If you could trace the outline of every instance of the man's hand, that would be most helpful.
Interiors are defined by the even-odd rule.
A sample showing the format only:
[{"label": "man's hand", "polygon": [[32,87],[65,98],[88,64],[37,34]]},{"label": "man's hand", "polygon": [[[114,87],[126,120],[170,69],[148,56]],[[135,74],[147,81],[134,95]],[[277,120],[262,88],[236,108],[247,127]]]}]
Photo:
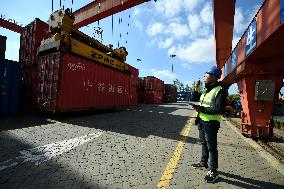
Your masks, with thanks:
[{"label": "man's hand", "polygon": [[199,105],[193,105],[193,108],[198,112],[202,112],[203,109],[204,108]]}]

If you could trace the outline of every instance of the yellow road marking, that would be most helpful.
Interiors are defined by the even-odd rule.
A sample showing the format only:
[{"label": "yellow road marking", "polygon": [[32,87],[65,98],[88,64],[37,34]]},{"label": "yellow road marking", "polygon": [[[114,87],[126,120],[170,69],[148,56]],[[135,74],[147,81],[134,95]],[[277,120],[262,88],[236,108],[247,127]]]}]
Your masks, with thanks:
[{"label": "yellow road marking", "polygon": [[183,128],[182,136],[169,162],[166,167],[162,176],[157,186],[158,188],[165,189],[168,187],[173,176],[174,170],[175,172],[176,167],[181,155],[183,149],[186,141],[186,137],[188,137],[192,125],[193,119],[192,117],[187,123],[184,129]]}]

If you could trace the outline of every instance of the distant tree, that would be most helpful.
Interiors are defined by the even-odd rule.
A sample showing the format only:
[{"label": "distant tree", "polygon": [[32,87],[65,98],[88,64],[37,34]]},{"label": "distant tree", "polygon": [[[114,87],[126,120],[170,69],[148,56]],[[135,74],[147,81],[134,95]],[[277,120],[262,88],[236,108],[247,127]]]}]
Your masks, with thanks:
[{"label": "distant tree", "polygon": [[176,87],[178,92],[180,92],[181,86],[181,82],[177,79],[173,81],[173,85]]},{"label": "distant tree", "polygon": [[[173,81],[173,85],[176,87],[178,92],[190,92],[194,87],[194,83],[192,87],[188,84],[185,85],[185,84],[181,82],[177,79]],[[202,81],[201,84],[202,86]]]},{"label": "distant tree", "polygon": [[238,94],[233,94],[229,95],[229,100],[231,101],[236,100],[240,100],[240,95]]},{"label": "distant tree", "polygon": [[184,84],[182,82],[180,85],[180,91],[183,92],[185,91]]},{"label": "distant tree", "polygon": [[189,84],[186,84],[185,88],[185,92],[190,92],[191,90],[191,86],[190,88]]}]

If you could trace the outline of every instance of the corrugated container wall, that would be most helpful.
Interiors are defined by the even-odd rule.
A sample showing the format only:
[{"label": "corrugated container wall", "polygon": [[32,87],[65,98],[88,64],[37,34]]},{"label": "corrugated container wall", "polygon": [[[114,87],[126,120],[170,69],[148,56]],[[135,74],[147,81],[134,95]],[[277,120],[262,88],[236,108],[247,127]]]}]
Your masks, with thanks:
[{"label": "corrugated container wall", "polygon": [[19,59],[21,64],[23,64],[23,67],[28,67],[33,66],[37,64],[37,50],[40,45],[42,40],[47,38],[51,35],[48,32],[48,24],[40,20],[41,19],[36,18],[35,20],[23,28],[20,38],[20,44]]},{"label": "corrugated container wall", "polygon": [[144,78],[144,90],[147,91],[162,91],[163,93],[164,87],[164,82],[161,80],[155,77],[151,76],[148,76]]},{"label": "corrugated container wall", "polygon": [[137,102],[139,103],[143,103],[144,101],[143,97],[144,95],[144,79],[143,77],[139,77],[138,80],[137,95]]},{"label": "corrugated container wall", "polygon": [[128,69],[130,70],[132,74],[129,76],[131,77],[130,80],[130,101],[129,105],[132,106],[136,106],[138,102],[137,101],[138,95],[137,93],[138,79],[139,72],[138,69],[135,68],[129,65],[128,64]]},{"label": "corrugated container wall", "polygon": [[21,96],[23,103],[23,107],[24,111],[29,112],[35,112],[36,96],[37,80],[38,76],[37,67],[37,50],[40,45],[42,40],[47,38],[51,35],[47,33],[48,28],[48,24],[44,22],[37,18],[35,20],[22,29],[20,40],[20,44],[19,59],[22,66],[22,82],[21,91],[22,95]]},{"label": "corrugated container wall", "polygon": [[164,92],[158,91],[144,91],[144,97],[143,97],[145,105],[146,104],[160,104],[162,103],[163,93]]},{"label": "corrugated container wall", "polygon": [[143,95],[143,99],[144,103],[149,104],[158,104],[162,103],[164,88],[164,82],[161,80],[155,77],[151,76],[148,76],[144,78],[143,83],[144,88]]},{"label": "corrugated container wall", "polygon": [[138,79],[138,70],[130,66],[128,67],[132,72],[132,76],[83,59],[69,54],[63,54],[58,52],[47,55],[41,56],[40,55],[38,69],[39,75],[38,90],[37,105],[39,109],[54,112],[58,112],[82,110],[92,109],[113,108],[126,107],[138,104],[137,103],[137,96],[136,92]]},{"label": "corrugated container wall", "polygon": [[1,59],[5,59],[6,44],[7,37],[5,36],[1,36],[0,34],[0,57]]},{"label": "corrugated container wall", "polygon": [[177,102],[177,89],[174,85],[170,84],[166,84],[164,85],[164,89],[163,102],[171,103],[176,102]]},{"label": "corrugated container wall", "polygon": [[22,71],[21,86],[21,99],[23,103],[23,110],[26,112],[30,112],[34,113],[36,110],[36,98],[37,94],[38,76],[38,71],[37,66],[34,66],[30,67],[22,68],[21,73]]},{"label": "corrugated container wall", "polygon": [[14,115],[18,113],[19,111],[19,102],[20,82],[20,64],[17,62],[12,61],[3,59],[0,59],[0,115]]}]

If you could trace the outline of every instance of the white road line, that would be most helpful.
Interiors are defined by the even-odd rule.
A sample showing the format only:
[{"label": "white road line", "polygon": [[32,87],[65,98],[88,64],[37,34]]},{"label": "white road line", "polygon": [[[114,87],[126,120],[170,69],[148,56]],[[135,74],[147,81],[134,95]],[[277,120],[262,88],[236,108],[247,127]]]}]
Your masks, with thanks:
[{"label": "white road line", "polygon": [[21,163],[30,162],[35,163],[35,165],[39,165],[44,162],[50,160],[55,157],[60,155],[73,149],[102,135],[104,133],[100,131],[100,132],[90,134],[74,138],[53,143],[42,146],[37,147],[26,150],[23,150],[19,151],[20,156],[16,157],[14,160],[12,159],[7,160],[3,162],[0,162],[0,171],[17,165]]}]

